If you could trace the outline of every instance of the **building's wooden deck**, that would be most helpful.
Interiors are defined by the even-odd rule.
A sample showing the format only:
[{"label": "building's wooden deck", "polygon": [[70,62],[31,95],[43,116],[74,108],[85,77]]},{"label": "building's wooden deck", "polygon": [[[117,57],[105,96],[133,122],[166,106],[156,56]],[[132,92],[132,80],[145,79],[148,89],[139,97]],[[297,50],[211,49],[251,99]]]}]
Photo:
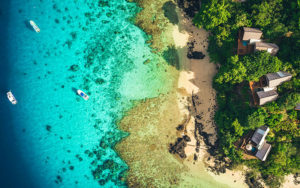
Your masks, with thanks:
[{"label": "building's wooden deck", "polygon": [[238,36],[238,45],[237,54],[240,55],[244,55],[252,53],[254,50],[254,45],[250,45],[244,46],[243,43],[242,38],[243,33],[240,29]]},{"label": "building's wooden deck", "polygon": [[266,82],[264,77],[261,77],[259,81],[258,82],[250,81],[249,84],[250,89],[252,94],[253,100],[254,105],[259,105],[259,100],[257,95],[255,91],[256,91],[257,87],[258,88],[266,87]]},{"label": "building's wooden deck", "polygon": [[257,95],[255,93],[255,89],[258,87],[255,87],[255,82],[251,81],[250,80],[249,85],[250,89],[252,94],[254,106],[258,105],[259,101]]},{"label": "building's wooden deck", "polygon": [[245,160],[258,159],[253,155],[254,154],[246,150],[246,145],[249,143],[254,132],[255,131],[250,131],[245,135],[243,136],[238,140],[234,143],[235,147],[241,149],[243,151],[242,158]]}]

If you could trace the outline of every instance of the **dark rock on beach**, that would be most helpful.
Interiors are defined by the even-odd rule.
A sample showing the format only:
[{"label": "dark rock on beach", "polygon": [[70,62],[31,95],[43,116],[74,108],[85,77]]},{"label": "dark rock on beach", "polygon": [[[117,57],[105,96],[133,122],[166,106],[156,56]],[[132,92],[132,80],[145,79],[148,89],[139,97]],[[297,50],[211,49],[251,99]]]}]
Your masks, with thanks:
[{"label": "dark rock on beach", "polygon": [[201,52],[196,51],[192,52],[189,52],[187,55],[188,58],[191,59],[202,59],[206,56]]},{"label": "dark rock on beach", "polygon": [[190,137],[189,137],[186,135],[184,135],[183,138],[186,142],[190,142],[191,141]]},{"label": "dark rock on beach", "polygon": [[169,152],[173,154],[177,154],[182,158],[186,158],[186,153],[185,155],[184,149],[187,145],[187,141],[188,142],[192,140],[186,135],[181,138],[177,138],[177,142],[176,140],[175,144],[170,144],[169,148]]},{"label": "dark rock on beach", "polygon": [[194,42],[190,42],[186,45],[188,45],[188,50],[187,57],[190,59],[203,59],[205,56],[202,52],[198,51],[194,51],[194,47],[195,43]]},{"label": "dark rock on beach", "polygon": [[185,130],[184,129],[184,125],[182,124],[179,125],[175,128],[179,131]]},{"label": "dark rock on beach", "polygon": [[194,155],[194,161],[197,161],[198,159],[198,157],[195,153]]}]

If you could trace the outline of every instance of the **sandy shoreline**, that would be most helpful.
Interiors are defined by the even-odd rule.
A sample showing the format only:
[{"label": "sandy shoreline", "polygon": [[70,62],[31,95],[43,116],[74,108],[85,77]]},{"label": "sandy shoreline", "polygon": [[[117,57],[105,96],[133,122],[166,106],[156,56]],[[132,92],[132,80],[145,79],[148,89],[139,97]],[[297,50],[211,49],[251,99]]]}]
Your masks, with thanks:
[{"label": "sandy shoreline", "polygon": [[[180,73],[178,84],[179,91],[186,91],[185,95],[192,96],[192,95],[199,99],[199,103],[192,112],[185,107],[186,101],[182,101],[182,92],[178,92],[178,103],[181,110],[181,114],[185,114],[186,116],[200,114],[202,119],[196,121],[204,125],[202,131],[210,135],[208,140],[213,146],[217,138],[216,127],[213,119],[214,115],[214,109],[216,108],[215,93],[214,89],[212,87],[213,78],[217,71],[216,65],[210,62],[207,50],[208,44],[208,32],[203,29],[199,29],[192,25],[192,21],[189,19],[184,17],[182,13],[178,10],[179,20],[179,27],[174,27],[174,30],[178,30],[178,31],[173,32],[175,44],[182,44],[184,39],[186,44],[185,47],[179,50],[180,59],[183,69]],[[244,173],[240,171],[235,172],[228,170],[224,174],[216,175],[214,173],[207,171],[207,167],[211,164],[208,160],[209,157],[212,162],[212,157],[207,151],[208,146],[204,142],[202,137],[200,143],[199,152],[195,152],[196,144],[196,140],[194,135],[195,129],[195,119],[193,116],[185,128],[187,129],[186,134],[191,138],[191,142],[188,142],[188,146],[185,148],[185,152],[188,158],[184,160],[184,164],[189,168],[190,173],[197,177],[204,176],[200,169],[205,171],[216,181],[231,187],[246,187]],[[205,56],[204,58],[199,60],[193,59],[188,59],[186,53],[187,55],[188,48],[187,44],[192,42],[194,45],[194,51],[201,51]],[[193,159],[196,154],[199,161],[195,162]],[[182,38],[181,36],[185,35],[188,34],[189,38]]]}]

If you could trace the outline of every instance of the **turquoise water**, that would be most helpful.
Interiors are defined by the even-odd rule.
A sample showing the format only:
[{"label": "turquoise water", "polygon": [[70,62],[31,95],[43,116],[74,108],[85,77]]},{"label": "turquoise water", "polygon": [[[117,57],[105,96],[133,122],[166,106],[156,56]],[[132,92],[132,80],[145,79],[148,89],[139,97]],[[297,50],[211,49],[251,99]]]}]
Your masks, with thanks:
[{"label": "turquoise water", "polygon": [[[18,101],[16,106],[5,104],[10,112],[11,129],[13,130],[13,146],[18,152],[18,156],[23,162],[25,174],[34,182],[30,187],[126,187],[124,173],[128,167],[117,154],[113,148],[116,143],[128,134],[118,130],[116,123],[132,105],[132,101],[156,96],[167,91],[169,87],[165,78],[167,74],[164,66],[157,66],[160,58],[152,54],[150,49],[145,43],[147,36],[133,24],[134,16],[140,10],[137,6],[124,0],[105,1],[81,0],[52,1],[40,0],[11,0],[7,9],[1,11],[2,20],[8,20],[7,27],[5,52],[6,56],[4,63],[7,70],[1,70],[8,75],[3,82],[1,90],[11,89]],[[76,89],[81,89],[90,95],[90,100],[86,101],[76,95]],[[34,20],[41,29],[40,33],[36,34],[28,24],[29,19]],[[7,97],[2,93],[2,98]]]}]

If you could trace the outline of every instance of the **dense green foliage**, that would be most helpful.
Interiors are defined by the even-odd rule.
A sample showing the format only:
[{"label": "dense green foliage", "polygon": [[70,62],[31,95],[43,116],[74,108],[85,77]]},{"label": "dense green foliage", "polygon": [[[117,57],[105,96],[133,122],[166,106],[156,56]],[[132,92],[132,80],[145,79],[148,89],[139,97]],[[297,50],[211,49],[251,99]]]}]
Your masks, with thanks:
[{"label": "dense green foliage", "polygon": [[245,80],[250,81],[255,81],[259,80],[260,77],[268,73],[272,72],[276,72],[280,70],[285,70],[288,68],[282,67],[282,62],[276,57],[269,55],[269,53],[265,52],[256,52],[258,53],[252,55],[246,56],[239,58],[236,54],[235,56],[231,56],[224,67],[219,71],[223,71],[216,77],[216,83],[221,84],[230,82],[229,83],[233,84],[240,83]]},{"label": "dense green foliage", "polygon": [[[231,0],[203,0],[200,12],[195,16],[194,21],[195,25],[210,31],[211,35],[209,39],[209,51],[211,60],[222,65],[214,80],[214,86],[217,91],[218,110],[215,115],[215,120],[218,126],[219,136],[219,145],[221,153],[229,157],[234,164],[244,163],[260,172],[268,185],[272,187],[278,187],[283,175],[300,172],[300,147],[299,140],[300,136],[299,123],[300,112],[294,109],[297,103],[300,103],[300,81],[299,77],[300,69],[300,0],[249,0],[243,3],[235,2]],[[290,72],[293,76],[292,80],[281,85],[277,88],[280,98],[263,106],[251,106],[250,103],[252,97],[248,81],[257,81],[259,78],[267,73],[280,71],[278,70]],[[272,149],[267,161],[263,162],[256,160],[247,160],[243,159],[242,151],[235,146],[235,143],[244,135],[262,125],[266,125],[270,127],[270,132],[267,137],[268,142],[272,145]],[[268,41],[276,43],[280,49],[277,56],[272,56],[267,53],[257,53],[244,56],[236,56],[237,38],[238,31],[242,26],[258,28],[263,31],[263,38]]]}]

